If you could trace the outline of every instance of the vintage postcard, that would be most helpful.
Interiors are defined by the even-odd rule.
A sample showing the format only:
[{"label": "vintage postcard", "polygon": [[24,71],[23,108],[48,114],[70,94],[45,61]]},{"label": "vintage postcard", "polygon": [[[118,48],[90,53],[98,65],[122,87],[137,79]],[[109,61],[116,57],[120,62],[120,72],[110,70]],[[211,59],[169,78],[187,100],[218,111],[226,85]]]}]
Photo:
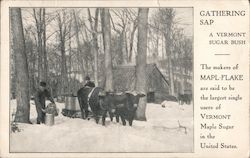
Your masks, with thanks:
[{"label": "vintage postcard", "polygon": [[161,1],[80,1],[63,1],[11,1],[3,0],[1,4],[1,115],[0,157],[219,157],[249,157],[249,4],[248,0],[194,1],[183,0]]}]

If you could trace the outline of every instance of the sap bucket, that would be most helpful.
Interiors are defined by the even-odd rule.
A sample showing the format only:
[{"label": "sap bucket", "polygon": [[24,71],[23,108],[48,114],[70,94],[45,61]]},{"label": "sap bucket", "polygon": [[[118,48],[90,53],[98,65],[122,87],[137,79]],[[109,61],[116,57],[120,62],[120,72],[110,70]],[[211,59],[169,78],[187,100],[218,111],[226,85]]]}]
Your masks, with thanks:
[{"label": "sap bucket", "polygon": [[49,126],[53,126],[54,124],[54,116],[55,115],[51,114],[46,113],[45,120],[45,125]]}]

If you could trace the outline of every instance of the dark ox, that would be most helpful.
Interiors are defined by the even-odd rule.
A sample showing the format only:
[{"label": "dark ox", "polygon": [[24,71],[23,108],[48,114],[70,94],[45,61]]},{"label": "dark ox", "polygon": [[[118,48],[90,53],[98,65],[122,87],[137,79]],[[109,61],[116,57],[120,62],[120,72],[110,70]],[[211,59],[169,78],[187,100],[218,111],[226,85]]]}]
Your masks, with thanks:
[{"label": "dark ox", "polygon": [[[127,92],[120,94],[109,93],[107,92],[106,94],[100,97],[100,104],[104,106],[105,107],[109,107],[113,109],[115,106],[115,110],[114,114],[116,118],[116,121],[119,122],[119,117],[121,117],[122,123],[125,127],[126,124],[126,121],[124,120],[128,120],[130,126],[132,126],[132,123],[135,117],[135,113],[137,109],[139,101],[140,98],[145,96],[145,95],[140,93],[134,92]],[[106,113],[105,113],[102,118],[103,118],[103,123],[105,124]],[[110,112],[111,122],[113,119],[113,113]]]},{"label": "dark ox", "polygon": [[[89,106],[91,110],[95,119],[95,120],[98,125],[99,120],[99,116],[105,116],[105,115],[109,110],[111,113],[111,109],[109,106],[101,105],[100,104],[100,93],[101,95],[104,91],[103,89],[99,87],[95,87],[90,98],[88,101],[88,96],[91,91],[94,88],[84,87],[80,89],[79,89],[77,93],[77,95],[81,111],[82,117],[83,119],[87,119],[89,114]],[[104,118],[103,120],[105,120]]]}]

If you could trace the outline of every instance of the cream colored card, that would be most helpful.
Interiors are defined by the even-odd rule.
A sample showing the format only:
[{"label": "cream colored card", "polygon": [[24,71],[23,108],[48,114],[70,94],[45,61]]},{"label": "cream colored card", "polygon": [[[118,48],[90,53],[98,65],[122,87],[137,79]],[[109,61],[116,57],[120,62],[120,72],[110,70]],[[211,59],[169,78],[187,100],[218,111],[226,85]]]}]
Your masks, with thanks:
[{"label": "cream colored card", "polygon": [[[245,0],[196,1],[180,0],[163,1],[159,0],[134,1],[130,0],[126,1],[88,1],[83,0],[69,1],[65,0],[59,1],[54,0],[42,1],[5,1],[1,2],[1,99],[0,110],[1,114],[0,157],[219,157],[237,157],[245,158],[249,157],[249,1]],[[59,45],[58,15],[69,14],[64,20],[68,22],[65,28],[72,24],[72,34],[71,44],[66,40],[66,57],[69,49],[76,52],[77,42],[74,32],[75,27],[72,13],[77,13],[80,30],[84,30],[79,34],[80,41],[83,45],[81,49],[86,49],[84,42],[88,41],[91,47],[92,34],[87,12],[89,7],[94,21],[96,8],[109,8],[111,18],[110,22],[113,51],[123,41],[117,41],[122,38],[122,28],[126,33],[126,50],[131,52],[131,63],[119,68],[119,60],[112,59],[114,70],[124,69],[117,74],[113,71],[114,83],[118,85],[127,82],[129,86],[135,84],[133,73],[135,69],[138,34],[138,29],[132,37],[133,24],[138,23],[138,8],[149,8],[148,18],[147,55],[147,64],[146,68],[148,88],[153,85],[147,92],[148,102],[146,108],[147,121],[134,121],[132,126],[124,126],[120,123],[112,122],[107,118],[107,125],[95,124],[94,119],[84,120],[77,118],[69,118],[62,115],[62,110],[72,103],[65,103],[55,102],[59,109],[59,116],[55,118],[55,125],[51,126],[41,125],[36,125],[37,112],[34,101],[30,101],[30,117],[32,124],[17,123],[18,131],[14,132],[12,123],[15,116],[17,103],[12,94],[11,85],[13,81],[11,77],[14,72],[12,67],[13,57],[11,41],[12,37],[10,18],[10,12],[11,8],[21,8],[23,26],[25,37],[30,34],[31,39],[25,39],[26,48],[29,40],[36,46],[37,34],[33,11],[45,7],[48,22],[47,29],[47,45],[51,55],[59,52],[53,52],[52,46]],[[168,50],[165,42],[168,34],[169,17],[164,20],[169,10],[174,11],[174,22],[169,41],[176,46]],[[104,54],[104,50],[100,15],[98,37],[99,51],[100,55]],[[167,51],[172,52],[172,60],[176,63],[171,65],[173,76],[172,80],[169,71]],[[158,94],[162,97],[159,102],[149,101],[149,98],[157,98]],[[83,79],[81,75],[74,75],[81,83]],[[171,96],[171,84],[174,84],[175,92]],[[160,23],[158,32],[154,20]],[[74,63],[78,62],[77,58],[69,59]],[[153,86],[161,82],[163,82],[162,86]],[[77,100],[74,100],[75,106],[79,106]],[[177,54],[188,52],[186,56]],[[104,63],[99,63],[99,67],[104,67]],[[54,55],[51,60],[57,60]],[[33,61],[29,59],[28,66]],[[169,91],[164,91],[165,85]],[[90,67],[89,72],[95,71]],[[52,70],[53,64],[48,68]],[[116,82],[119,77],[123,79]],[[182,80],[185,88],[181,86]],[[117,58],[122,55],[117,53]],[[36,47],[32,51],[37,52]],[[131,43],[134,44],[130,50]],[[157,41],[157,48],[154,46]]]}]

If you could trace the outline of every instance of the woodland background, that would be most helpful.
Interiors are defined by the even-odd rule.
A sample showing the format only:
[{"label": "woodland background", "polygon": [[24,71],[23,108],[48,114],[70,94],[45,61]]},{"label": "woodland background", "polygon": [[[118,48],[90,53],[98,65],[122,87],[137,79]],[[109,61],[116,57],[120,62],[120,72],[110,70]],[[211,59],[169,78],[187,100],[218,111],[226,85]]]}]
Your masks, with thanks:
[{"label": "woodland background", "polygon": [[[11,82],[10,96],[17,99],[17,117],[16,121],[27,122],[28,118],[29,105],[29,101],[36,89],[40,81],[44,81],[48,83],[51,92],[54,97],[62,96],[68,94],[75,94],[78,89],[83,86],[85,76],[90,76],[97,86],[103,87],[106,91],[115,91],[113,83],[113,68],[120,65],[135,65],[136,69],[136,79],[135,90],[146,92],[146,74],[145,66],[150,63],[155,63],[169,83],[168,94],[176,97],[179,93],[184,94],[186,90],[192,91],[193,61],[193,21],[192,8],[10,8],[11,34],[12,39],[10,52],[11,58],[10,68]],[[141,105],[146,106],[145,98]]]}]

